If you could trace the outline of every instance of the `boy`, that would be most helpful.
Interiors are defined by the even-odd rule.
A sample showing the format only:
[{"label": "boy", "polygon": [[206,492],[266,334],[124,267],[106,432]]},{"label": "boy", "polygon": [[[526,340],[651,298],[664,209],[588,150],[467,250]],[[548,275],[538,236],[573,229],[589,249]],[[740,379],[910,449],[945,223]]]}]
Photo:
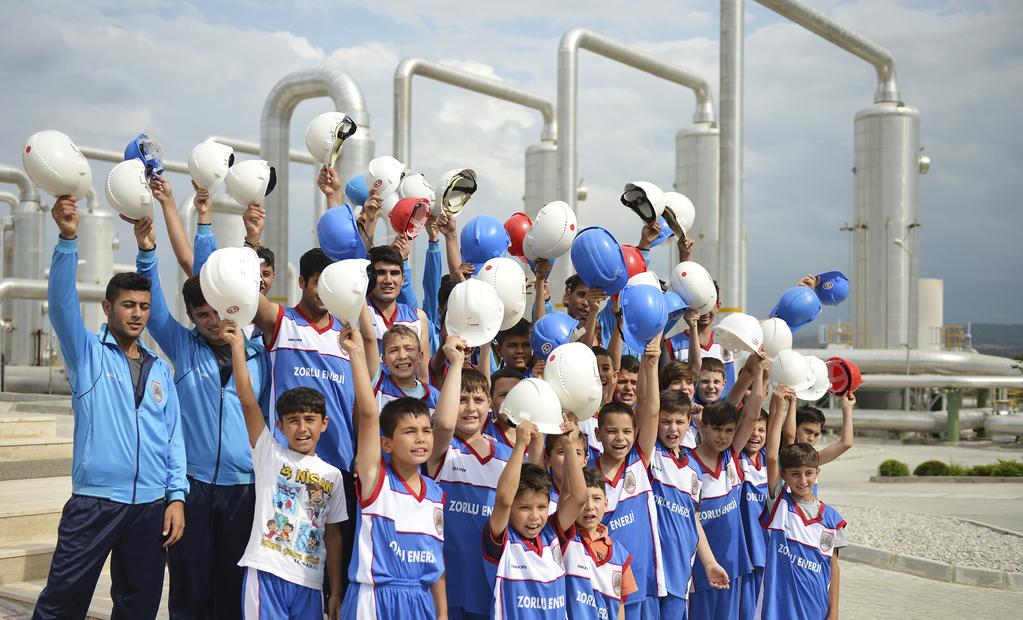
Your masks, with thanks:
[{"label": "boy", "polygon": [[661,390],[676,390],[682,392],[688,399],[690,403],[688,411],[689,426],[682,441],[682,448],[693,449],[699,444],[699,433],[698,428],[702,410],[702,406],[695,403],[695,390],[697,375],[690,363],[673,360],[662,368],[659,376]]},{"label": "boy", "polygon": [[[585,502],[581,466],[572,450],[565,459],[566,492],[556,514],[549,515],[550,481],[542,467],[523,462],[526,446],[538,432],[533,424],[526,422],[518,426],[515,447],[498,482],[493,510],[483,533],[483,552],[488,579],[493,584],[494,604],[491,617],[496,619],[565,617],[567,604],[562,540],[558,533],[567,531],[576,520]],[[562,425],[574,444],[579,430],[573,423]]]},{"label": "boy", "polygon": [[421,359],[416,373],[422,381],[428,380],[428,361],[430,356],[429,339],[429,322],[424,312],[411,305],[398,302],[398,298],[405,284],[402,256],[396,248],[387,244],[371,248],[367,256],[371,262],[370,267],[376,279],[368,295],[367,301],[373,314],[373,320],[377,339],[380,344],[380,353],[383,353],[383,334],[395,325],[406,325],[415,333],[420,343]]},{"label": "boy", "polygon": [[727,388],[731,387],[726,378],[726,370],[724,364],[718,359],[708,357],[702,361],[702,365],[698,375],[698,383],[696,389],[696,401],[705,406],[713,403],[724,398]]},{"label": "boy", "polygon": [[544,463],[552,482],[550,498],[551,497],[549,512],[553,514],[557,511],[558,503],[565,483],[563,476],[566,456],[569,451],[574,451],[580,463],[586,463],[589,457],[587,447],[586,437],[580,432],[574,445],[569,443],[563,435],[546,435],[544,439]]},{"label": "boy", "polygon": [[[418,399],[402,398],[390,402],[381,410],[377,409],[366,361],[368,355],[378,355],[377,351],[366,351],[362,336],[349,325],[340,332],[341,345],[352,359],[358,417],[358,446],[355,459],[356,491],[359,508],[356,518],[354,549],[349,570],[349,584],[341,612],[341,618],[444,617],[448,613],[444,585],[443,541],[443,492],[434,481],[420,474],[420,469],[430,456],[434,442],[432,423],[426,405]],[[388,464],[382,459],[383,452],[390,456]]]},{"label": "boy", "polygon": [[[276,426],[287,440],[287,449],[277,443],[267,427],[248,374],[245,337],[233,321],[225,320],[220,323],[220,336],[230,344],[236,388],[245,419],[255,475],[256,499],[249,541],[239,565],[246,568],[243,586],[243,615],[246,619],[267,618],[323,619],[322,589],[325,561],[333,566],[341,561],[342,543],[340,523],[348,518],[340,471],[315,455],[318,440],[329,423],[324,396],[312,388],[296,388],[281,394],[278,400]],[[329,598],[329,618],[337,620],[340,603],[339,596]],[[329,571],[331,592],[338,592],[341,584],[340,572]]]},{"label": "boy", "polygon": [[[819,471],[819,455],[811,445],[803,443],[790,444],[779,450],[782,423],[772,424],[768,434],[766,452],[769,498],[759,523],[767,530],[767,554],[762,597],[757,606],[758,617],[766,620],[781,619],[807,620],[839,617],[839,549],[847,545],[845,533],[846,523],[835,509],[825,505],[813,495],[812,489]],[[776,391],[772,404],[772,417],[792,415]]]},{"label": "boy", "polygon": [[627,355],[622,357],[614,390],[612,400],[616,402],[622,403],[630,407],[636,407],[637,395],[636,393],[640,368],[640,364],[638,359],[632,356]]},{"label": "boy", "polygon": [[529,368],[532,356],[532,350],[530,342],[530,323],[523,319],[510,328],[498,333],[496,339],[496,353],[503,367],[514,369],[525,374]]},{"label": "boy", "polygon": [[656,504],[659,539],[672,542],[662,546],[663,562],[665,569],[666,595],[660,598],[659,609],[662,618],[686,618],[688,611],[688,593],[692,584],[692,569],[695,558],[698,554],[714,588],[729,588],[728,575],[715,559],[707,541],[697,513],[701,487],[699,474],[691,465],[688,452],[683,448],[683,441],[689,428],[691,403],[685,394],[677,390],[662,390],[659,396],[657,440],[650,467],[653,493]]},{"label": "boy", "polygon": [[603,390],[603,396],[602,405],[611,401],[618,378],[618,372],[615,367],[611,353],[605,348],[598,346],[593,346],[592,349],[596,358],[598,367],[598,372]]},{"label": "boy", "polygon": [[604,618],[617,619],[624,617],[625,600],[638,590],[631,567],[632,557],[626,548],[610,535],[605,525],[601,522],[608,505],[602,473],[591,467],[582,469],[587,501],[573,527],[562,535],[565,548],[564,559],[566,574],[566,590],[568,605],[568,617],[572,619]]},{"label": "boy", "polygon": [[[808,405],[799,407],[796,411],[795,416],[786,419],[786,427],[783,433],[783,443],[804,443],[815,446],[824,429],[826,420],[820,409]],[[856,402],[854,393],[848,393],[841,399],[841,408],[843,419],[840,440],[818,451],[820,465],[834,461],[854,446],[853,412]]]},{"label": "boy", "polygon": [[438,483],[445,494],[444,520],[446,531],[444,550],[449,618],[486,618],[493,608],[493,589],[488,585],[479,551],[479,542],[494,502],[498,480],[511,456],[512,449],[482,434],[484,417],[470,401],[478,394],[486,391],[485,377],[473,368],[464,368],[465,353],[468,348],[460,338],[450,336],[443,349],[450,365],[434,421],[434,447],[426,466],[428,474]]},{"label": "boy", "polygon": [[514,445],[515,437],[515,428],[507,417],[500,413],[500,408],[507,393],[517,384],[525,378],[522,372],[515,369],[505,367],[492,374],[490,378],[490,411],[483,434],[510,448]]},{"label": "boy", "polygon": [[422,353],[418,336],[408,325],[396,324],[386,331],[382,338],[383,360],[367,359],[368,368],[374,377],[374,391],[378,406],[381,410],[387,403],[402,397],[410,397],[422,400],[427,406],[432,416],[436,407],[439,393],[436,387],[418,380],[416,374],[422,360]]},{"label": "boy", "polygon": [[694,618],[727,620],[738,617],[742,586],[739,579],[749,579],[752,571],[746,541],[742,533],[742,520],[739,505],[743,478],[738,454],[747,443],[763,400],[764,375],[771,361],[753,354],[745,365],[753,375],[753,391],[744,406],[742,416],[731,402],[723,400],[704,407],[700,428],[702,441],[692,453],[693,466],[700,475],[700,519],[715,558],[725,570],[732,585],[728,590],[713,589],[702,561],[694,566],[694,591],[691,597],[690,613]]},{"label": "boy", "polygon": [[[701,350],[700,354],[703,360],[715,358],[722,362],[724,370],[725,385],[721,392],[726,393],[736,379],[733,353],[714,341],[714,334],[711,326],[721,307],[720,297],[714,307],[706,314],[699,316],[695,322],[696,331],[692,331],[694,324],[686,318],[686,326],[690,329],[666,339],[666,349],[668,357],[684,361],[690,359],[690,342],[698,342]],[[717,281],[714,288],[718,290]]]},{"label": "boy", "polygon": [[633,553],[633,567],[638,589],[626,606],[626,617],[653,618],[658,617],[658,597],[665,594],[664,573],[662,568],[656,509],[648,469],[657,434],[657,384],[656,375],[659,352],[659,338],[655,338],[645,349],[639,381],[642,396],[635,411],[629,405],[614,401],[602,407],[598,415],[597,437],[605,449],[595,461],[595,467],[605,475],[609,508],[603,519],[611,533]]}]

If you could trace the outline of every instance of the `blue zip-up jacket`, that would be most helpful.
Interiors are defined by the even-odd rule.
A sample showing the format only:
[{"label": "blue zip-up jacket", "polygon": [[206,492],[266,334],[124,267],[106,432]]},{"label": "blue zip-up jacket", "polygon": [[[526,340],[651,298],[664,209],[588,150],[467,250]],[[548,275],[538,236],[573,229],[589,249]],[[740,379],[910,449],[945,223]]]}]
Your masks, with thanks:
[{"label": "blue zip-up jacket", "polygon": [[138,341],[143,359],[138,393],[132,383],[129,362],[105,324],[96,335],[87,331],[82,320],[75,281],[78,261],[77,240],[59,239],[52,256],[48,292],[50,320],[60,343],[72,392],[72,405],[75,423],[71,490],[75,494],[106,498],[118,503],[139,504],[165,499],[169,501],[183,500],[189,487],[185,472],[186,459],[178,398],[170,366]]},{"label": "blue zip-up jacket", "polygon": [[[173,319],[160,284],[156,251],[139,251],[137,258],[137,272],[151,279],[152,287],[151,309],[148,330],[174,365],[174,379],[181,403],[183,431],[187,456],[187,474],[203,483],[225,485],[249,484],[254,482],[251,450],[244,415],[232,375],[223,385],[217,355],[195,328],[188,329]],[[269,410],[269,364],[262,345],[246,339],[247,364],[253,390],[264,412]]]},{"label": "blue zip-up jacket", "polygon": [[422,308],[428,319],[430,334],[430,350],[432,356],[441,348],[440,337],[440,324],[439,301],[438,297],[442,276],[442,264],[440,246],[439,242],[429,241],[424,263],[423,283],[423,292],[424,296]]}]

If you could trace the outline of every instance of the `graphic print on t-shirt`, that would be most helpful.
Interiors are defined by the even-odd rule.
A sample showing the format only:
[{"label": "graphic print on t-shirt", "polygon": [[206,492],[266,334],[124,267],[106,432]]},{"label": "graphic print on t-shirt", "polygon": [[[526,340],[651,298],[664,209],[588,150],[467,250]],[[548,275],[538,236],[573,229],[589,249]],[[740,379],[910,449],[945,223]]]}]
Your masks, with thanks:
[{"label": "graphic print on t-shirt", "polygon": [[260,543],[263,547],[279,553],[309,568],[316,567],[320,562],[319,554],[323,539],[323,525],[321,517],[334,490],[334,483],[309,470],[294,470],[287,463],[280,468],[273,498],[274,518],[267,521]]}]

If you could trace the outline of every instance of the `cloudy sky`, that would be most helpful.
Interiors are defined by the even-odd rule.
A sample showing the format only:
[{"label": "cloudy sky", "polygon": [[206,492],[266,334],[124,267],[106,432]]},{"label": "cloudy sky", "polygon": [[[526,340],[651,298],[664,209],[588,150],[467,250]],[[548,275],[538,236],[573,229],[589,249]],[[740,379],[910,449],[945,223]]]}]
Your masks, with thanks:
[{"label": "cloudy sky", "polygon": [[[0,111],[0,163],[18,165],[24,138],[40,128],[61,129],[82,145],[120,149],[136,133],[145,129],[159,137],[170,157],[183,160],[195,143],[212,133],[257,141],[262,101],[275,82],[295,68],[331,63],[347,71],[363,87],[378,155],[392,152],[392,74],[401,58],[413,56],[450,63],[555,97],[557,44],[564,30],[582,25],[699,72],[718,90],[718,3],[707,0],[609,2],[558,2],[523,0],[492,9],[458,0],[353,2],[321,0],[223,2],[133,1],[4,2],[0,31]],[[921,142],[934,164],[920,184],[920,275],[945,279],[945,321],[1023,322],[1021,176],[1015,168],[1023,161],[1019,99],[1023,90],[1023,4],[1015,1],[917,0],[815,0],[812,5],[890,49],[897,62],[902,99],[922,112]],[[750,313],[765,315],[782,291],[803,273],[850,269],[849,237],[839,229],[852,219],[853,116],[872,102],[875,80],[873,68],[747,1],[745,195]],[[606,225],[625,243],[637,240],[637,219],[616,201],[624,182],[641,177],[669,188],[673,180],[675,132],[691,123],[694,97],[687,91],[584,52],[579,64],[579,171],[589,189],[581,223]],[[433,179],[456,164],[474,167],[481,176],[481,190],[469,208],[501,217],[521,207],[524,149],[539,139],[540,117],[534,112],[418,79],[414,87],[413,167]],[[292,222],[309,222],[312,171],[297,164],[292,171]],[[302,148],[302,128],[329,103],[322,98],[300,104],[294,116],[292,148]],[[292,261],[310,244],[309,226],[291,224]],[[133,260],[130,228],[119,223],[120,263]],[[847,319],[847,307],[826,310],[825,322]],[[186,198],[187,178],[170,175],[180,199]],[[95,163],[93,169],[98,189],[110,165]],[[173,260],[164,241],[160,256],[166,268]]]}]

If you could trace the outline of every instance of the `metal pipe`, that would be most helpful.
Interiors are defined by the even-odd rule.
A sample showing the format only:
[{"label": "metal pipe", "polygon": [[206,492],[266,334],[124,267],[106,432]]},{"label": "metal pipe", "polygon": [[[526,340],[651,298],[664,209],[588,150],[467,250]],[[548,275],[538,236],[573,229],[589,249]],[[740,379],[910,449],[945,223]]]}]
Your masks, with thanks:
[{"label": "metal pipe", "polygon": [[[904,432],[943,433],[947,432],[947,422],[948,416],[946,411],[911,412],[857,408],[854,415],[854,427],[856,431],[869,430],[876,430]],[[992,416],[989,411],[977,409],[959,409],[959,423],[961,428],[980,429],[989,424],[992,419],[1009,417],[1007,416]],[[828,428],[838,428],[842,420],[841,410],[833,409],[822,409]]]},{"label": "metal pipe", "polygon": [[896,81],[896,71],[894,59],[889,51],[872,41],[835,22],[830,18],[797,0],[756,0],[760,4],[867,62],[874,66],[877,74],[877,90],[874,96],[874,102],[896,102],[900,100],[900,95]]},{"label": "metal pipe", "polygon": [[394,157],[410,166],[411,153],[412,78],[417,75],[474,92],[534,109],[540,112],[543,118],[542,140],[555,140],[557,135],[554,105],[549,99],[521,88],[512,86],[499,81],[474,74],[466,70],[419,58],[405,58],[399,63],[394,75]]},{"label": "metal pipe", "polygon": [[[47,300],[48,280],[41,279],[7,278],[0,281],[0,303],[6,299],[35,300]],[[103,301],[107,286],[82,283],[77,283],[76,287],[78,291],[80,301],[92,302]]]},{"label": "metal pipe", "polygon": [[[12,253],[9,265],[5,265],[8,274],[14,278],[34,279],[42,277],[45,263],[43,252],[46,214],[41,202],[40,195],[28,177],[21,169],[10,166],[0,166],[0,181],[17,185],[19,192],[19,204],[13,211],[10,218],[13,226],[11,237]],[[9,351],[5,347],[6,343],[0,343],[0,354],[4,355],[7,362],[18,364],[36,364],[39,342],[39,336],[43,327],[42,317],[37,304],[20,299],[7,304],[3,319],[10,319],[10,328],[13,334]]]},{"label": "metal pipe", "polygon": [[743,160],[743,126],[744,0],[721,0],[720,9],[720,128],[719,171],[720,177],[717,274],[720,291],[719,299],[724,301],[721,312],[741,312],[745,307],[744,273],[746,268],[742,248],[743,226],[742,192]]},{"label": "metal pipe", "polygon": [[[243,153],[256,155],[260,154],[260,144],[256,142],[228,137],[213,135],[204,139],[203,142],[214,142],[231,147],[234,151]],[[306,151],[292,149],[289,152],[289,158],[292,163],[300,163],[314,165],[318,165],[318,162]]]},{"label": "metal pipe", "polygon": [[[358,132],[347,141],[339,162],[341,182],[365,169],[373,150],[358,148],[359,141],[371,143],[369,114],[361,90],[353,79],[342,70],[328,65],[296,70],[286,75],[272,88],[263,106],[260,127],[260,155],[277,167],[277,189],[263,202],[269,218],[266,233],[266,245],[274,250],[283,265],[288,261],[289,187],[289,166],[285,163],[289,158],[290,123],[293,111],[301,101],[319,97],[331,97],[336,109],[349,115],[358,125]],[[284,297],[272,297],[276,301],[285,302]]]},{"label": "metal pipe", "polygon": [[984,426],[985,431],[990,435],[997,434],[1023,435],[1023,415],[1016,414],[1014,415],[993,415],[989,416],[985,419]]},{"label": "metal pipe", "polygon": [[914,388],[940,388],[952,390],[980,388],[1023,388],[1023,376],[1012,377],[1006,376],[984,376],[942,375],[930,374],[909,376],[892,374],[863,375],[863,387],[868,389],[881,388],[907,389]]},{"label": "metal pipe", "polygon": [[38,210],[40,203],[39,194],[29,178],[22,170],[11,166],[0,165],[0,182],[15,184],[19,190],[18,203],[25,205],[29,205],[34,202]]},{"label": "metal pipe", "polygon": [[[80,146],[79,149],[84,156],[88,159],[117,163],[124,161],[124,157],[123,152],[107,149],[85,146]],[[186,162],[175,160],[163,159],[164,171],[185,174],[190,174]]]},{"label": "metal pipe", "polygon": [[[966,376],[991,375],[1014,377],[1021,376],[1019,364],[1012,359],[962,351],[926,351],[914,349],[910,353],[910,368],[912,373],[940,375],[962,375]],[[870,349],[840,349],[832,350],[810,349],[799,349],[800,353],[826,358],[835,355],[856,363],[864,373],[890,373],[906,380],[905,372],[906,356],[904,350]]]},{"label": "metal pipe", "polygon": [[11,212],[13,212],[19,203],[18,197],[14,194],[10,192],[4,191],[0,191],[0,203],[7,204],[10,208]]}]

